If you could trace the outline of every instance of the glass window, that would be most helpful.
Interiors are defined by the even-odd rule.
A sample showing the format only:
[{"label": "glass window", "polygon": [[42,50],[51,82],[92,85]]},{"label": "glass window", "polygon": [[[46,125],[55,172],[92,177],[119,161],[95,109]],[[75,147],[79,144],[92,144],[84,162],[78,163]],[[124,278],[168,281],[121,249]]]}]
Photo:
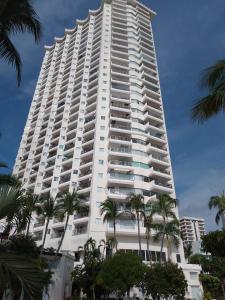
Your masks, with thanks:
[{"label": "glass window", "polygon": [[96,226],[97,225],[101,225],[102,223],[102,222],[101,218],[96,218],[95,221]]},{"label": "glass window", "polygon": [[196,272],[190,272],[190,279],[193,280],[197,280],[198,278],[198,273]]},{"label": "glass window", "polygon": [[99,164],[102,165],[104,164],[104,160],[99,160]]}]

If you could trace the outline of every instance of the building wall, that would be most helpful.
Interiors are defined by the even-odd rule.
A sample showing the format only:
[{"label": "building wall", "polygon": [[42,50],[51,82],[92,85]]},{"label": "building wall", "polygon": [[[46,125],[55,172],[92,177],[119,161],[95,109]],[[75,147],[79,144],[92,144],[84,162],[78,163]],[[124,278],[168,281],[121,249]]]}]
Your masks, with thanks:
[{"label": "building wall", "polygon": [[201,240],[201,236],[205,235],[206,232],[205,227],[205,223],[204,219],[193,218],[189,217],[182,217],[180,220],[180,228],[184,242],[187,243],[188,243]]}]

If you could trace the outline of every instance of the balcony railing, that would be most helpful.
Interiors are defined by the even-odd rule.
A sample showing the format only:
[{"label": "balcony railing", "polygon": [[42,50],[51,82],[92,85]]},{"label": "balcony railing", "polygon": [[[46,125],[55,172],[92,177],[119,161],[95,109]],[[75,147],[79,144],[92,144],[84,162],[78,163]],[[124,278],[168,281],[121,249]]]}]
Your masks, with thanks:
[{"label": "balcony railing", "polygon": [[123,147],[112,147],[111,146],[110,151],[115,152],[127,153],[131,153],[131,149]]}]

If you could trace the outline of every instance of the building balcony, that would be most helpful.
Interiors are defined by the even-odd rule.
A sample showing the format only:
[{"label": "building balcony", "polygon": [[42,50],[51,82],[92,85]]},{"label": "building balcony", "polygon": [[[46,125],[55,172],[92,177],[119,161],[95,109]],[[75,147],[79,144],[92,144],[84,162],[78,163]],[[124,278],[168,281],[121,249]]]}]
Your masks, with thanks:
[{"label": "building balcony", "polygon": [[76,236],[79,235],[87,234],[87,225],[83,225],[85,226],[74,227],[76,228],[74,229],[72,235]]}]

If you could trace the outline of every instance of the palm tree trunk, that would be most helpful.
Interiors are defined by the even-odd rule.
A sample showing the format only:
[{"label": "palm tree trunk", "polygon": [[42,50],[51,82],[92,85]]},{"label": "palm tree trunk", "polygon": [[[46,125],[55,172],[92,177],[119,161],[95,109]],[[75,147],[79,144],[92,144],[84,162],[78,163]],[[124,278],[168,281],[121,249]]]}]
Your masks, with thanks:
[{"label": "palm tree trunk", "polygon": [[222,280],[221,286],[224,300],[225,300],[225,293],[224,282]]},{"label": "palm tree trunk", "polygon": [[95,300],[95,287],[93,285],[92,289],[93,299]]},{"label": "palm tree trunk", "polygon": [[31,216],[29,216],[29,218],[26,231],[26,236],[30,235],[29,234],[30,225],[31,221]]},{"label": "palm tree trunk", "polygon": [[140,226],[139,213],[137,213],[137,217],[138,229],[138,234],[139,248],[139,256],[141,256],[141,241],[140,230]]},{"label": "palm tree trunk", "polygon": [[22,288],[20,298],[20,300],[24,300],[24,290],[22,286]]},{"label": "palm tree trunk", "polygon": [[162,239],[161,243],[160,258],[160,265],[162,262],[162,257],[164,242],[165,236],[165,232],[166,222],[164,218],[163,231]]},{"label": "palm tree trunk", "polygon": [[50,219],[48,218],[46,222],[45,230],[44,235],[42,247],[41,251],[41,255],[43,252],[46,239],[47,232]]},{"label": "palm tree trunk", "polygon": [[58,254],[63,242],[65,235],[68,224],[69,219],[69,215],[67,213],[66,223],[65,224],[64,231],[61,237],[60,244],[59,242],[58,248],[56,252],[56,256]]},{"label": "palm tree trunk", "polygon": [[114,241],[116,244],[115,243],[116,253],[117,251],[117,245],[116,232],[116,221],[114,218],[113,222],[114,236]]},{"label": "palm tree trunk", "polygon": [[152,260],[151,257],[151,253],[149,247],[150,249],[149,244],[150,236],[149,229],[145,229],[147,230],[146,235],[147,249],[147,253],[149,260],[150,265]]}]

